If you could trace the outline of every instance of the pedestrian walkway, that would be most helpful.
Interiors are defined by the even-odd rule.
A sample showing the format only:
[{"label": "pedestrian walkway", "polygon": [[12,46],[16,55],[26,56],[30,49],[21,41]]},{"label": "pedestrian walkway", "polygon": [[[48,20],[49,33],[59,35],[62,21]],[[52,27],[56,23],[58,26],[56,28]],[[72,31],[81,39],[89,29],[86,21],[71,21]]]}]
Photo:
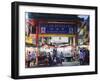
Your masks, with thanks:
[{"label": "pedestrian walkway", "polygon": [[80,65],[80,62],[79,61],[76,61],[72,62],[63,62],[62,65],[65,66],[76,66]]}]

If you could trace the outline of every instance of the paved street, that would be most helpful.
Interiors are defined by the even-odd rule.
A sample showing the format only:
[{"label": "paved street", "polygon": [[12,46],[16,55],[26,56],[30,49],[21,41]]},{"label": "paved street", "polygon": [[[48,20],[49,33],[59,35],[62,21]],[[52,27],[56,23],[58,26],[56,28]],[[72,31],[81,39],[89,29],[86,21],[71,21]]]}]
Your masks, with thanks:
[{"label": "paved street", "polygon": [[35,65],[29,68],[34,68],[38,67],[36,68],[41,67],[54,67],[65,66],[65,67],[68,66],[79,66],[80,65],[79,61],[76,61],[72,62],[63,62],[62,64],[52,65],[54,66],[49,66],[39,65],[37,66]]},{"label": "paved street", "polygon": [[75,62],[64,62],[62,63],[64,67],[65,66],[77,66],[81,64],[77,61],[73,61]]}]

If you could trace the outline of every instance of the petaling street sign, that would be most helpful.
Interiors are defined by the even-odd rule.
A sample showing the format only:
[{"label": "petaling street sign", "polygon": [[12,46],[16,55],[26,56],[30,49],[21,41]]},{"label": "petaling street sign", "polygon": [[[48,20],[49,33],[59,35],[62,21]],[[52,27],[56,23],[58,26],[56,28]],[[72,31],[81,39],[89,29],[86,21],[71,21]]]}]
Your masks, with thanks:
[{"label": "petaling street sign", "polygon": [[39,27],[40,31],[38,32],[42,34],[48,33],[46,34],[75,34],[77,31],[77,25],[73,24],[56,24],[52,23],[54,24],[40,24]]}]

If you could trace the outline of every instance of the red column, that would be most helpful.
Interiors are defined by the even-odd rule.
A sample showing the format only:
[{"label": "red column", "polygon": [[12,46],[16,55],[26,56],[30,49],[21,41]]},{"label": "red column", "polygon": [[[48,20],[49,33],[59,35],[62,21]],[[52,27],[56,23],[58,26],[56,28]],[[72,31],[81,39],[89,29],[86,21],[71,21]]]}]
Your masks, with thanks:
[{"label": "red column", "polygon": [[36,26],[36,64],[38,64],[38,44],[39,34],[39,30],[38,21],[35,19],[30,20],[33,21],[31,23],[35,28]]}]

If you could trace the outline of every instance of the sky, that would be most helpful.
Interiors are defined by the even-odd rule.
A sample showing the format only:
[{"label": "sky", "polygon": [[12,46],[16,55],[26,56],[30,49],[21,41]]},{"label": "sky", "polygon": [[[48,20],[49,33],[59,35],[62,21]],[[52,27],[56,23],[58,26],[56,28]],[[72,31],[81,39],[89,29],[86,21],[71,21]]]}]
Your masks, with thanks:
[{"label": "sky", "polygon": [[84,18],[85,21],[88,17],[89,16],[81,15],[83,16],[80,15],[77,17]]}]

